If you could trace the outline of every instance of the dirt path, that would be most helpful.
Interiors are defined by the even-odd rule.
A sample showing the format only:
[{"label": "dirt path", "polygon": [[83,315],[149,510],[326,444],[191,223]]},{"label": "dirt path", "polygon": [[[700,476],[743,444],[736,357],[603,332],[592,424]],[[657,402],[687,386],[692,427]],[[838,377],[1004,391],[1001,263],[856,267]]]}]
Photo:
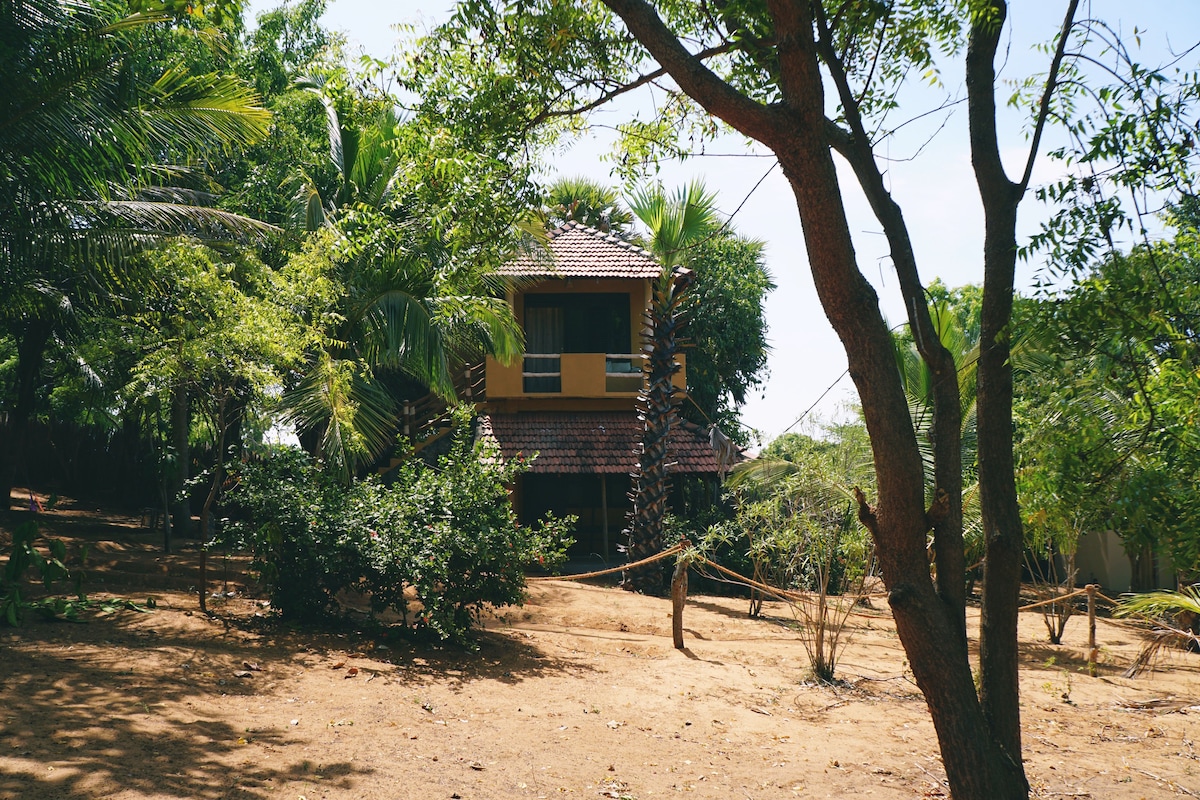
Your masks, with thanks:
[{"label": "dirt path", "polygon": [[[178,591],[155,591],[158,607],[152,614],[122,611],[79,625],[35,621],[20,629],[0,629],[0,796],[3,800],[343,798],[647,798],[682,795],[704,798],[912,798],[945,796],[937,750],[923,701],[912,683],[890,619],[881,611],[854,618],[855,631],[837,671],[848,685],[835,689],[804,684],[805,658],[784,606],[767,604],[765,619],[749,620],[744,600],[693,596],[685,612],[686,651],[671,649],[669,602],[590,585],[554,581],[533,586],[529,604],[488,617],[476,652],[426,647],[359,634],[295,632],[272,623],[253,600],[237,597],[220,604],[216,621],[194,613],[195,598]],[[1167,798],[1200,796],[1200,761],[1193,744],[1200,731],[1200,655],[1174,654],[1163,671],[1133,681],[1118,677],[1140,646],[1136,627],[1101,620],[1104,665],[1100,679],[1081,672],[1085,622],[1072,620],[1064,647],[1046,646],[1039,616],[1022,618],[1022,682],[1027,768],[1037,796],[1049,798]]]}]

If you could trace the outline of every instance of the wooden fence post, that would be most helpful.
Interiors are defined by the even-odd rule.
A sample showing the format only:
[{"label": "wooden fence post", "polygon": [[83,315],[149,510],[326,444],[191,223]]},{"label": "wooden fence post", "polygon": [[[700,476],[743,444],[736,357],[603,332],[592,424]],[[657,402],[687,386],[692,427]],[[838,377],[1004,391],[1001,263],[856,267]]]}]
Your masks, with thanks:
[{"label": "wooden fence post", "polygon": [[[672,602],[672,629],[673,641],[675,649],[684,649],[683,630],[683,612],[687,593],[688,567],[687,561],[682,551],[677,559],[673,575],[671,592]],[[683,545],[685,550],[690,544],[684,540]]]},{"label": "wooden fence post", "polygon": [[1086,585],[1088,620],[1088,668],[1089,676],[1097,677],[1097,659],[1098,653],[1096,643],[1096,619],[1095,614],[1097,585],[1093,584]]}]

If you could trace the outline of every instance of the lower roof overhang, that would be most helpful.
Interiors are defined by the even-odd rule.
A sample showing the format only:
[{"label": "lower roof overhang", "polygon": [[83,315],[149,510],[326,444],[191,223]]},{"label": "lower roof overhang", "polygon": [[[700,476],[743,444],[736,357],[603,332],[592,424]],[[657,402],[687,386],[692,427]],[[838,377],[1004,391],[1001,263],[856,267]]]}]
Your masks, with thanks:
[{"label": "lower roof overhang", "polygon": [[[610,412],[537,411],[533,412],[483,414],[479,419],[478,436],[496,443],[505,461],[536,456],[530,466],[530,473],[563,474],[629,474],[636,471],[644,427],[642,420],[634,411]],[[704,430],[689,422],[677,421],[672,427],[668,440],[668,458],[671,463],[670,472],[677,474],[719,474],[725,471],[720,468],[717,452]]]}]

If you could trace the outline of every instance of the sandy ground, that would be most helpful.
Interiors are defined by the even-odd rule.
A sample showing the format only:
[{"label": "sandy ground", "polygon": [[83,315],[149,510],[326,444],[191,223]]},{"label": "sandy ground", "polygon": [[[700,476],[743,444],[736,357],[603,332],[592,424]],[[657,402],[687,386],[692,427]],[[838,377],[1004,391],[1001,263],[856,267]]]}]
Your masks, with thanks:
[{"label": "sandy ground", "polygon": [[[65,531],[93,543],[100,595],[157,600],[153,613],[95,613],[86,625],[32,621],[20,629],[0,628],[0,797],[4,800],[342,798],[649,798],[682,795],[704,798],[915,798],[948,796],[928,713],[910,676],[890,619],[881,605],[852,618],[852,633],[837,670],[844,686],[818,686],[805,682],[806,659],[786,606],[767,603],[764,618],[749,620],[745,600],[691,595],[685,612],[686,650],[671,648],[669,602],[595,585],[556,580],[532,585],[528,604],[486,616],[475,651],[421,646],[366,633],[294,631],[275,622],[238,584],[240,561],[229,572],[236,597],[218,603],[214,620],[197,613],[195,597],[169,585],[186,584],[195,553],[164,557],[155,553],[158,538],[115,516]],[[1175,652],[1155,674],[1131,680],[1119,676],[1140,647],[1141,628],[1101,619],[1102,676],[1090,679],[1083,669],[1086,617],[1071,620],[1063,647],[1047,645],[1040,617],[1034,612],[1021,615],[1022,698],[1026,768],[1038,798],[1163,798],[1200,796],[1200,656]]]}]

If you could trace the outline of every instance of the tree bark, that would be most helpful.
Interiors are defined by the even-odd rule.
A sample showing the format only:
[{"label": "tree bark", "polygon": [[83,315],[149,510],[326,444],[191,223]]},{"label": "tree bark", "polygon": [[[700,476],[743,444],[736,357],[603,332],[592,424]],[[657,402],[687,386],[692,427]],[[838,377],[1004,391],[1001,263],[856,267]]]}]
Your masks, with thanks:
[{"label": "tree bark", "polygon": [[825,122],[825,130],[831,145],[850,164],[886,237],[914,341],[933,378],[933,414],[932,441],[934,480],[928,520],[933,531],[939,595],[957,617],[960,634],[953,643],[965,658],[967,647],[965,616],[966,596],[964,577],[966,567],[962,533],[962,470],[961,455],[962,409],[956,362],[950,352],[943,346],[929,311],[925,289],[920,280],[916,259],[902,210],[886,187],[885,179],[877,164],[868,132],[858,110],[858,104],[820,3],[815,5],[818,54],[829,69],[850,130],[848,137],[838,126]]},{"label": "tree bark", "polygon": [[201,546],[200,550],[199,605],[201,612],[208,614],[207,601],[207,572],[208,536],[212,511],[225,479],[226,436],[233,423],[228,412],[233,399],[233,392],[227,390],[217,402],[210,419],[217,433],[212,481],[202,507],[200,517],[200,528]]},{"label": "tree bark", "polygon": [[190,405],[186,385],[180,382],[172,389],[171,406],[171,436],[174,461],[169,488],[171,499],[172,528],[176,535],[186,536],[190,532],[191,510],[188,487],[190,467]]},{"label": "tree bark", "polygon": [[[663,521],[668,509],[670,489],[669,466],[669,438],[671,430],[677,423],[676,394],[672,378],[681,369],[676,357],[679,349],[680,305],[690,282],[690,272],[677,277],[673,271],[665,270],[655,284],[648,319],[650,329],[643,346],[648,363],[646,386],[638,398],[644,430],[637,471],[633,476],[633,504],[629,519],[627,555],[630,563],[654,556],[662,550]],[[651,594],[662,594],[666,567],[656,563],[625,571],[622,586],[630,590]]]},{"label": "tree bark", "polygon": [[781,101],[767,107],[739,94],[690,55],[645,0],[604,0],[689,96],[736,129],[773,149],[796,196],[810,265],[821,302],[846,351],[850,374],[858,390],[874,454],[879,502],[873,509],[860,498],[860,516],[873,534],[892,611],[916,681],[927,699],[953,795],[960,800],[1024,799],[1028,792],[1017,753],[1016,770],[1007,751],[992,740],[963,646],[947,653],[947,642],[961,642],[963,627],[956,597],[961,593],[961,570],[937,591],[930,579],[924,543],[931,521],[924,507],[923,468],[907,404],[894,359],[892,342],[874,291],[858,269],[830,148],[835,145],[824,113],[825,101],[814,36],[813,6],[803,0],[767,0],[773,22]]},{"label": "tree bark", "polygon": [[1017,210],[1029,181],[1078,1],[1069,1],[1043,93],[1024,173],[1019,182],[1010,181],[1001,159],[996,124],[994,63],[1007,10],[1006,0],[990,0],[989,8],[979,10],[972,20],[966,60],[966,79],[972,163],[985,214],[984,281],[977,381],[977,431],[980,498],[985,541],[985,561],[981,610],[980,657],[980,699],[988,726],[1005,756],[1009,780],[1025,783],[1021,754],[1017,628],[1024,539],[1016,489],[1012,433],[1012,377],[1010,332],[1017,251],[1016,232]]},{"label": "tree bark", "polygon": [[45,354],[53,329],[52,323],[39,319],[30,319],[17,340],[17,398],[7,422],[8,430],[8,442],[0,459],[0,501],[6,511],[10,506],[12,489],[22,477],[28,477],[25,467],[28,461],[27,450],[30,439],[30,425],[35,415],[38,388],[41,383],[41,374],[45,359]]}]

